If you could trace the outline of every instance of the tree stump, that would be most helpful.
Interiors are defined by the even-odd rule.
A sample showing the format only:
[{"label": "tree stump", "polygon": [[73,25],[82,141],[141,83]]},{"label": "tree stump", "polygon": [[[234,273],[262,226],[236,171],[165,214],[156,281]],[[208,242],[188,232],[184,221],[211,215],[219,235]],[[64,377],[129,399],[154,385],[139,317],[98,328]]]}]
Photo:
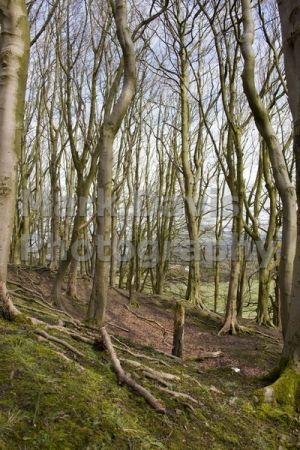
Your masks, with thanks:
[{"label": "tree stump", "polygon": [[181,358],[183,354],[184,332],[185,313],[185,309],[181,302],[177,302],[175,307],[174,324],[173,346],[172,353],[174,356],[179,357]]}]

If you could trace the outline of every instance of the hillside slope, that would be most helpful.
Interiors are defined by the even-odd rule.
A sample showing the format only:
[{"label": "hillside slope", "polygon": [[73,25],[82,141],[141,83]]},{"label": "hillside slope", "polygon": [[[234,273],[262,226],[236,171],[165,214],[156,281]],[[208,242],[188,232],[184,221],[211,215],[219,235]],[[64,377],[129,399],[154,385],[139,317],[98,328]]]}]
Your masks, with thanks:
[{"label": "hillside slope", "polygon": [[[256,391],[265,383],[251,374],[263,373],[271,368],[279,355],[280,349],[275,335],[260,335],[222,338],[218,338],[212,324],[199,319],[196,311],[189,311],[187,341],[191,330],[196,341],[202,335],[202,349],[209,350],[216,349],[216,341],[225,356],[198,362],[177,360],[157,351],[149,345],[149,340],[158,339],[156,330],[155,337],[151,337],[143,319],[131,318],[130,331],[123,331],[130,326],[122,315],[114,315],[113,324],[121,326],[124,330],[112,326],[108,329],[115,335],[113,341],[124,368],[137,380],[166,405],[168,414],[162,415],[157,413],[142,399],[123,386],[119,386],[108,355],[88,343],[76,340],[76,334],[89,340],[98,334],[74,321],[67,315],[55,311],[47,304],[42,302],[42,293],[49,274],[44,275],[23,271],[17,275],[22,278],[23,288],[11,285],[15,292],[15,299],[22,311],[47,323],[34,326],[24,318],[18,323],[8,323],[0,320],[0,449],[52,449],[182,449],[260,449],[299,448],[299,414],[270,407],[260,407],[255,404]],[[151,297],[147,299],[147,310],[142,307],[135,309],[138,314],[165,326],[170,326],[172,322],[166,322],[165,306],[156,301],[151,311]],[[112,298],[111,310],[118,311],[125,297]],[[37,334],[40,330],[72,347],[68,348],[59,342],[50,341]],[[41,279],[40,286],[33,287],[31,282],[36,276]],[[168,340],[159,350],[168,350]],[[196,348],[192,346],[189,353],[195,356]],[[17,283],[15,271],[10,276]],[[259,349],[255,360],[255,346]],[[247,363],[247,347],[250,355]],[[151,329],[156,329],[153,321]],[[144,332],[144,345],[141,337]],[[207,337],[207,349],[204,344]],[[156,379],[150,377],[156,373]]]}]

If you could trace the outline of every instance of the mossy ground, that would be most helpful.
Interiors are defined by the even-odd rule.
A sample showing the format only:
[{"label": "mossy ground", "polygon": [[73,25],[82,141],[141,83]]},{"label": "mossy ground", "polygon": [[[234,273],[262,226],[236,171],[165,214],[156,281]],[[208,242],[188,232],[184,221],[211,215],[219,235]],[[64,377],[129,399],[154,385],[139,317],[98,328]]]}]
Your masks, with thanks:
[{"label": "mossy ground", "polygon": [[[259,380],[245,378],[228,368],[212,369],[200,372],[198,363],[179,363],[162,355],[147,347],[139,347],[123,340],[123,344],[130,345],[130,350],[154,357],[156,361],[146,361],[147,366],[178,375],[181,381],[174,383],[172,389],[188,394],[197,400],[198,405],[182,399],[176,399],[159,390],[155,383],[142,377],[141,382],[166,404],[169,413],[165,416],[157,414],[139,397],[117,384],[108,356],[83,343],[78,343],[56,331],[50,333],[58,335],[82,351],[85,356],[78,363],[65,361],[47,342],[38,341],[33,326],[0,321],[0,450],[59,449],[177,449],[260,449],[296,448],[298,442],[299,416],[275,409],[272,416],[253,404],[254,393],[260,385]],[[146,362],[119,351],[119,356],[124,359],[128,358]],[[132,372],[132,367],[124,361],[124,367]],[[135,376],[141,376],[137,369]],[[77,363],[84,367],[83,372]]]},{"label": "mossy ground", "polygon": [[[128,328],[129,332],[123,332],[112,327],[108,331],[118,333],[117,351],[124,368],[166,405],[169,414],[158,415],[145,401],[124,387],[119,386],[108,356],[89,345],[74,340],[61,331],[48,328],[47,333],[63,339],[83,353],[84,357],[77,358],[74,354],[58,344],[54,349],[48,341],[41,341],[34,332],[35,328],[23,317],[16,323],[0,321],[0,450],[38,450],[155,449],[188,449],[203,450],[300,448],[300,413],[280,405],[257,406],[256,399],[258,390],[270,383],[253,376],[267,372],[278,363],[280,354],[280,341],[275,331],[267,331],[252,324],[246,324],[269,335],[250,335],[217,337],[218,324],[200,314],[196,308],[186,307],[186,356],[193,356],[199,349],[220,350],[225,354],[220,360],[213,360],[216,364],[193,362],[179,362],[157,352],[155,348],[170,352],[170,344],[162,345],[162,331],[142,320],[138,320],[123,306],[127,304],[126,296],[116,296],[114,292],[110,292],[109,320]],[[51,324],[61,325],[66,316],[49,309],[42,300],[50,300],[53,276],[49,271],[35,272],[31,270],[11,268],[9,277],[19,283],[8,286],[14,291],[16,306],[24,313]],[[168,329],[172,330],[174,297],[141,296],[135,311],[159,322]],[[181,380],[171,382],[169,389],[190,395],[196,402],[182,398],[177,399],[160,390],[157,382],[146,378],[130,359],[160,371],[176,374]],[[85,305],[89,284],[79,283],[81,301],[75,311],[79,314]],[[151,360],[132,355],[127,352],[143,354]],[[67,361],[56,352],[64,353],[71,361]],[[241,373],[235,373],[232,367],[241,367]]]}]

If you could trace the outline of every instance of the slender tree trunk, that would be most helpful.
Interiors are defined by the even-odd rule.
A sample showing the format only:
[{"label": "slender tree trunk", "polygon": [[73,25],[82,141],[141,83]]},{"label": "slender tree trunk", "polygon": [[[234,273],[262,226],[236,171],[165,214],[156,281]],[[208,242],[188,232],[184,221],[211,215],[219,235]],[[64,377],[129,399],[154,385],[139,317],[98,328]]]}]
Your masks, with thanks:
[{"label": "slender tree trunk", "polygon": [[228,333],[231,334],[235,334],[239,331],[239,327],[237,319],[237,298],[241,266],[240,257],[241,248],[240,247],[240,235],[239,230],[240,226],[238,217],[233,217],[233,231],[232,235],[231,256],[231,260],[230,277],[228,290],[227,297],[225,317],[224,323],[219,333],[221,335]]},{"label": "slender tree trunk", "polygon": [[[95,270],[93,288],[88,310],[88,318],[99,325],[104,323],[105,314],[107,303],[107,296],[109,280],[109,275],[111,252],[111,211],[108,207],[97,215],[97,241],[96,245],[97,249],[96,265]],[[106,206],[111,202],[112,190],[113,149],[114,135],[108,130],[103,129],[100,144],[102,149],[100,155],[98,177],[97,182],[98,188],[105,201]]]},{"label": "slender tree trunk", "polygon": [[21,149],[21,143],[25,93],[29,51],[29,32],[26,6],[24,0],[0,0],[0,23],[1,27],[0,46],[0,134],[0,232],[1,239],[0,244],[0,314],[7,319],[13,319],[18,313],[11,300],[6,288],[7,276],[7,266],[9,258],[16,200],[17,165]]},{"label": "slender tree trunk", "polygon": [[241,41],[241,48],[244,60],[243,81],[244,90],[254,117],[256,125],[267,146],[272,167],[276,186],[282,202],[283,216],[282,245],[279,272],[281,311],[283,334],[286,332],[288,320],[293,278],[293,268],[295,256],[295,244],[297,233],[296,218],[296,197],[294,187],[290,179],[282,149],[271,123],[268,112],[259,96],[255,83],[255,56],[253,48],[254,36],[254,24],[252,16],[251,5],[250,0],[242,0],[244,30],[244,34]]},{"label": "slender tree trunk", "polygon": [[116,217],[114,216],[112,217],[111,232],[111,249],[112,249],[111,253],[110,274],[110,286],[113,287],[116,285],[117,263],[117,260],[114,254],[116,250],[118,241],[118,237],[116,227]]},{"label": "slender tree trunk", "polygon": [[[123,86],[118,100],[114,103],[118,91],[120,79],[116,79],[109,93],[107,102],[105,106],[104,121],[102,127],[99,143],[101,149],[100,156],[98,174],[98,190],[103,196],[106,204],[110,202],[111,206],[112,188],[112,178],[113,148],[114,140],[136,91],[136,61],[134,45],[127,24],[127,2],[124,0],[116,0],[112,4],[114,17],[116,25],[118,40],[122,49],[124,64]],[[89,304],[88,313],[89,320],[99,325],[104,325],[105,319],[109,279],[109,270],[111,247],[111,210],[104,207],[104,211],[97,211],[97,254],[92,293]]]}]

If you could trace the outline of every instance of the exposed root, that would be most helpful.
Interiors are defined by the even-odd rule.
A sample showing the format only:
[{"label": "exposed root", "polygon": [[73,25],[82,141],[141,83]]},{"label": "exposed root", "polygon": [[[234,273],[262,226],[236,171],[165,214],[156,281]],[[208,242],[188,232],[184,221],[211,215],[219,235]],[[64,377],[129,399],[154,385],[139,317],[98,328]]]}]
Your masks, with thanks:
[{"label": "exposed root", "polygon": [[110,356],[112,361],[113,367],[116,373],[120,384],[125,384],[130,388],[136,393],[145,399],[151,406],[155,410],[160,413],[166,413],[166,409],[164,405],[158,400],[146,389],[133,380],[129,375],[125,373],[117,356],[109,335],[104,326],[100,330],[104,345]]},{"label": "exposed root", "polygon": [[276,342],[280,341],[279,340],[279,338],[274,336],[269,335],[260,331],[250,327],[240,326],[240,330],[241,332],[251,334],[255,334],[260,335]]},{"label": "exposed root", "polygon": [[37,298],[29,297],[23,294],[19,294],[18,291],[21,291],[22,293],[22,289],[16,289],[18,290],[10,291],[13,295],[14,296],[23,300],[25,300],[36,303],[37,304],[50,311],[55,312],[59,314],[62,314],[68,317],[73,321],[73,317],[68,313],[67,312],[56,308],[50,305],[46,300],[42,301],[38,300]]},{"label": "exposed root", "polygon": [[265,318],[264,316],[260,316],[262,317],[257,317],[257,319],[256,321],[259,326],[264,326],[268,328],[275,328],[275,326],[271,319],[269,317]]},{"label": "exposed root", "polygon": [[23,282],[23,284],[12,280],[8,280],[7,283],[15,286],[19,287],[20,290],[24,292],[25,291],[31,294],[40,299],[43,303],[47,303],[44,297],[39,293],[35,290],[33,290],[25,286]]},{"label": "exposed root", "polygon": [[139,368],[146,372],[152,374],[155,378],[156,376],[158,381],[163,380],[161,379],[168,381],[175,381],[179,382],[181,380],[179,376],[172,374],[155,370],[136,361],[130,360],[125,360],[127,363],[137,368]]},{"label": "exposed root", "polygon": [[233,335],[237,335],[241,330],[240,326],[237,321],[238,320],[234,320],[228,319],[230,320],[226,320],[224,324],[218,333],[219,336],[222,336],[228,334]]},{"label": "exposed root", "polygon": [[65,341],[61,339],[54,336],[50,335],[45,331],[40,329],[36,329],[35,328],[34,333],[48,340],[59,344],[63,346],[75,354],[79,357],[84,357],[84,354],[71,345]]},{"label": "exposed root", "polygon": [[159,383],[164,386],[170,388],[173,386],[168,382],[156,375],[146,370],[144,370],[143,373],[144,376]]},{"label": "exposed root", "polygon": [[75,367],[81,372],[85,370],[85,368],[78,363],[79,362],[73,360],[60,351],[60,348],[52,342],[45,338],[41,336],[40,336],[37,338],[43,342],[47,342],[47,343],[55,352],[58,356],[68,363],[69,363],[75,364]]},{"label": "exposed root", "polygon": [[[223,323],[223,317],[219,314],[207,309],[206,310],[202,309],[198,308],[200,309],[197,309],[197,315],[199,315],[204,319],[208,319],[215,322],[217,326]],[[203,323],[207,323],[207,320],[204,320]],[[199,318],[198,319],[199,321]]]},{"label": "exposed root", "polygon": [[110,326],[114,328],[118,329],[127,333],[129,333],[130,330],[127,329],[114,323],[110,322],[109,321],[106,325],[106,326]]},{"label": "exposed root", "polygon": [[8,291],[5,283],[1,281],[0,284],[0,316],[7,320],[13,320],[22,313],[15,307],[12,301]]},{"label": "exposed root", "polygon": [[300,406],[300,374],[294,369],[288,366],[281,374],[277,380],[271,385],[264,388],[263,390],[262,403],[264,403],[281,406],[291,407],[295,409],[299,410]]},{"label": "exposed root", "polygon": [[195,404],[199,405],[199,402],[194,398],[188,394],[171,390],[167,388],[159,386],[157,386],[158,389],[169,394],[170,395],[176,398],[180,398],[188,400]]},{"label": "exposed root", "polygon": [[[153,357],[139,353],[134,352],[131,350],[126,346],[126,347],[114,345],[114,347],[122,352],[124,352],[129,354],[132,356],[137,357],[135,358],[145,359],[152,362],[161,364],[167,367],[170,367],[170,365],[163,361]],[[119,342],[121,342],[119,340],[114,337],[113,338],[113,339]]]}]

